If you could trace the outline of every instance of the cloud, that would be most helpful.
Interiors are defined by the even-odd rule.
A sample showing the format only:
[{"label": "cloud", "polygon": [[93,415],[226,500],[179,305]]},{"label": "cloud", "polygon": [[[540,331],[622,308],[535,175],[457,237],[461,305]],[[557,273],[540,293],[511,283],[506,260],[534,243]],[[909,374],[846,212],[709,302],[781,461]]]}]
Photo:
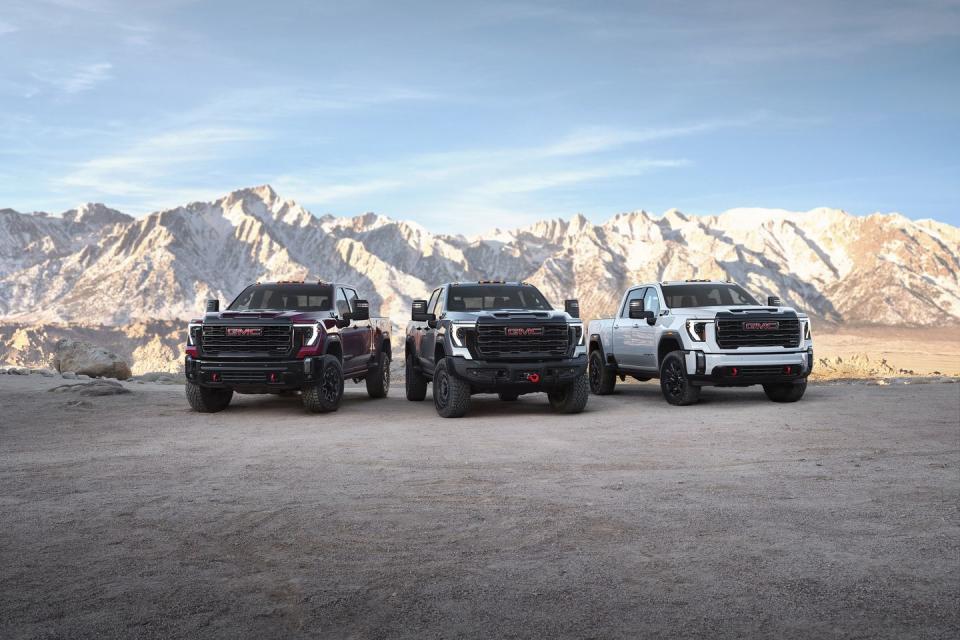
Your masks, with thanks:
[{"label": "cloud", "polygon": [[78,164],[66,175],[55,181],[55,187],[83,190],[87,198],[94,194],[98,196],[117,196],[153,199],[160,195],[168,195],[170,190],[162,186],[171,177],[183,181],[190,169],[220,156],[225,146],[259,139],[262,135],[256,130],[217,127],[174,130],[148,137],[116,153],[100,156]]},{"label": "cloud", "polygon": [[0,20],[0,36],[18,31],[19,29],[18,27],[5,21]]},{"label": "cloud", "polygon": [[70,95],[77,94],[89,90],[112,77],[111,72],[113,65],[108,62],[101,62],[74,67],[67,75],[42,72],[33,74],[34,79],[54,87],[62,93]]}]

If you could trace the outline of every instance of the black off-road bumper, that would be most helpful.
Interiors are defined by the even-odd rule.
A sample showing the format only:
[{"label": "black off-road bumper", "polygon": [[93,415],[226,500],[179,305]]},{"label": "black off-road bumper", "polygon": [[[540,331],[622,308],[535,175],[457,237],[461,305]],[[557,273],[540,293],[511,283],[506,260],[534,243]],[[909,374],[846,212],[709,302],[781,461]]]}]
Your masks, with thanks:
[{"label": "black off-road bumper", "polygon": [[251,393],[267,393],[278,391],[299,389],[314,382],[319,366],[320,357],[305,358],[300,360],[247,361],[205,360],[186,356],[184,365],[186,380],[204,387],[217,388],[232,388]]},{"label": "black off-road bumper", "polygon": [[455,375],[469,382],[473,391],[480,393],[497,393],[502,392],[519,394],[552,391],[567,386],[585,373],[588,361],[585,354],[579,357],[543,362],[509,362],[472,360],[461,357],[452,357]]}]

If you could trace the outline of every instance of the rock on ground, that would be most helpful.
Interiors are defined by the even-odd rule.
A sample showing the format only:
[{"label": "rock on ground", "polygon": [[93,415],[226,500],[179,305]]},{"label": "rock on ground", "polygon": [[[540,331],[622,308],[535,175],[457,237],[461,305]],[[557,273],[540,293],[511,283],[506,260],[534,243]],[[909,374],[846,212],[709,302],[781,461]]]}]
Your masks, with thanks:
[{"label": "rock on ground", "polygon": [[60,372],[72,372],[87,375],[91,377],[109,377],[123,380],[131,376],[130,365],[116,354],[88,342],[62,339],[56,342],[56,354],[53,360],[53,367]]},{"label": "rock on ground", "polygon": [[95,380],[90,382],[62,385],[49,389],[50,392],[61,393],[74,393],[81,396],[101,396],[130,394],[132,392],[119,383],[114,381],[104,380]]}]

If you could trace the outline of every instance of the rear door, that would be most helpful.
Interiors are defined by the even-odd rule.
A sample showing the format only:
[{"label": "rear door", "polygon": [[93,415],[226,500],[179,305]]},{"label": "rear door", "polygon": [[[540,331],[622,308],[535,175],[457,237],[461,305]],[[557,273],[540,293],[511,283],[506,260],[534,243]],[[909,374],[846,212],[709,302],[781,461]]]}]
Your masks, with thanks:
[{"label": "rear door", "polygon": [[640,332],[641,324],[646,322],[641,319],[629,319],[629,305],[632,300],[643,300],[647,287],[638,287],[629,291],[622,306],[613,322],[612,334],[613,338],[613,349],[618,365],[629,367],[641,367],[641,339]]}]

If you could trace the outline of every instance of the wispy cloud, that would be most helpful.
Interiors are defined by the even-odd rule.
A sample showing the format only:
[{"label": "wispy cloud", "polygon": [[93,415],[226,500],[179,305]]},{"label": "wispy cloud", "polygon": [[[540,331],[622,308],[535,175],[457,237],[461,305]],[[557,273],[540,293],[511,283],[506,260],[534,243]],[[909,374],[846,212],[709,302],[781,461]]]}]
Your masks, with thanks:
[{"label": "wispy cloud", "polygon": [[174,174],[182,181],[189,170],[221,155],[226,146],[258,139],[261,134],[255,130],[211,127],[207,128],[190,128],[167,132],[144,139],[116,153],[100,156],[80,163],[64,176],[54,181],[54,187],[67,187],[86,194],[85,198],[111,196],[151,200],[170,191],[164,186]]},{"label": "wispy cloud", "polygon": [[6,21],[0,20],[0,36],[18,31],[18,27]]},{"label": "wispy cloud", "polygon": [[[111,78],[113,66],[110,62],[99,62],[76,66],[62,70],[45,70],[31,74],[33,79],[43,84],[54,88],[62,94],[72,95],[84,92]],[[37,93],[35,91],[25,97],[31,97]]]},{"label": "wispy cloud", "polygon": [[646,158],[627,155],[615,161],[598,159],[605,152],[653,141],[706,133],[720,129],[750,125],[771,116],[764,114],[755,114],[735,119],[717,119],[672,126],[633,129],[597,128],[580,129],[537,146],[468,149],[444,152],[417,154],[392,162],[350,166],[318,167],[293,174],[280,175],[272,180],[276,187],[311,205],[325,205],[363,195],[429,186],[453,194],[467,194],[472,202],[484,197],[491,203],[508,195],[550,190],[569,185],[640,175],[656,170],[689,166],[690,160],[683,158]]},{"label": "wispy cloud", "polygon": [[79,93],[91,89],[98,84],[110,78],[113,65],[107,62],[102,62],[88,65],[81,67],[63,81],[61,85],[64,92],[70,94]]}]

